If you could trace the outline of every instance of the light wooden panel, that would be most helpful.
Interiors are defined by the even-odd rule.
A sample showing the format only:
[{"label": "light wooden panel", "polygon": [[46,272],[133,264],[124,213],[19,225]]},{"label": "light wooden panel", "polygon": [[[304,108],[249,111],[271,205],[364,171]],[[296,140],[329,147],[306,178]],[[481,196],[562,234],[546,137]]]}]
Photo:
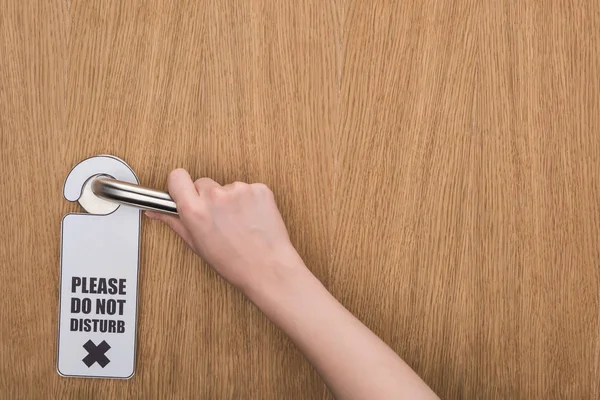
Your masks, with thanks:
[{"label": "light wooden panel", "polygon": [[225,183],[237,180],[266,182],[274,190],[293,240],[309,266],[337,298],[396,350],[442,398],[598,398],[599,391],[600,187],[599,5],[595,2],[486,2],[471,0],[290,2],[217,0],[97,2],[71,1],[29,2],[0,0],[0,153],[3,176],[0,259],[4,290],[0,300],[0,392],[11,398],[223,398],[312,399],[331,398],[320,379],[292,344],[253,307],[202,263],[164,226],[144,220],[140,288],[137,373],[131,381],[61,379],[55,371],[60,217],[78,208],[62,199],[62,183],[71,166],[83,158],[104,152],[128,161],[145,185],[164,188],[167,172],[178,166]]},{"label": "light wooden panel", "polygon": [[65,120],[65,100],[64,73],[68,17],[65,5],[58,1],[49,1],[36,4],[26,2],[1,0],[0,5],[0,164],[2,173],[0,198],[3,208],[0,214],[0,269],[2,288],[0,299],[0,391],[2,397],[16,399],[47,398],[58,378],[55,367],[55,355],[57,326],[59,231],[61,215],[61,190],[65,167],[60,160],[62,132]]},{"label": "light wooden panel", "polygon": [[407,2],[386,1],[376,2],[350,1],[345,15],[340,124],[336,140],[334,261],[332,270],[333,292],[376,333],[391,346],[444,398],[458,398],[466,343],[465,326],[469,312],[465,307],[465,278],[473,267],[470,249],[471,234],[473,158],[473,101],[475,88],[476,12],[474,2],[413,1]]},{"label": "light wooden panel", "polygon": [[598,398],[599,291],[600,253],[597,239],[600,232],[600,167],[598,163],[600,152],[600,87],[598,83],[600,36],[597,2],[520,3],[501,1],[483,5],[479,28],[479,46],[474,120],[477,139],[475,178],[475,228],[473,238],[473,262],[469,276],[471,309],[475,310],[470,330],[471,344],[465,356],[464,393],[467,398]]}]

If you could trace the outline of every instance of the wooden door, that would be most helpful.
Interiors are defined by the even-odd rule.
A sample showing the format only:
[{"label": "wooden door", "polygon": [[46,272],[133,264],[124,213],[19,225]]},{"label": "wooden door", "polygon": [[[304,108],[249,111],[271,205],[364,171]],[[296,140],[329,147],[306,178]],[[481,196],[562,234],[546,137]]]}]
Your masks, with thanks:
[{"label": "wooden door", "polygon": [[79,209],[62,198],[62,184],[72,165],[89,156],[112,153],[130,164],[144,185],[164,189],[169,170],[183,166],[195,177],[208,176],[224,184],[237,180],[266,183],[273,189],[295,244],[309,267],[340,301],[401,355],[442,398],[470,399],[599,398],[600,181],[599,4],[594,2],[477,1],[473,0],[379,1],[170,1],[0,0],[0,150],[2,170],[1,299],[0,393],[10,399],[91,398],[321,399],[331,397],[315,372],[287,338],[252,305],[193,255],[175,235],[156,222],[143,221],[136,376],[126,382],[61,378],[56,371],[60,219],[65,213]]}]

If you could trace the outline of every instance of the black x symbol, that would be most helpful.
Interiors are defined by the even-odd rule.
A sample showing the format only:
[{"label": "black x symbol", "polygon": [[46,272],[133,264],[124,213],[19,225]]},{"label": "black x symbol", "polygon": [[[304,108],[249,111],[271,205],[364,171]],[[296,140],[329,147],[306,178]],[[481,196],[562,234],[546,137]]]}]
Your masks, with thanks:
[{"label": "black x symbol", "polygon": [[107,342],[103,340],[97,347],[92,340],[88,340],[83,346],[85,350],[89,353],[82,361],[90,368],[96,361],[103,369],[110,361],[105,354],[111,347]]}]

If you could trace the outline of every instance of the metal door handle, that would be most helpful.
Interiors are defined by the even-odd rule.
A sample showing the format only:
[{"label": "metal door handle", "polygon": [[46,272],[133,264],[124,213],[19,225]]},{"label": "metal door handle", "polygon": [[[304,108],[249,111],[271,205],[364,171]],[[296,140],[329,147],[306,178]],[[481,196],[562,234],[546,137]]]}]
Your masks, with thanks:
[{"label": "metal door handle", "polygon": [[91,186],[92,192],[97,196],[106,200],[118,203],[133,206],[142,209],[171,214],[177,214],[177,209],[176,204],[172,199],[168,193],[163,192],[133,184],[120,181],[104,176],[99,176],[92,181]]}]

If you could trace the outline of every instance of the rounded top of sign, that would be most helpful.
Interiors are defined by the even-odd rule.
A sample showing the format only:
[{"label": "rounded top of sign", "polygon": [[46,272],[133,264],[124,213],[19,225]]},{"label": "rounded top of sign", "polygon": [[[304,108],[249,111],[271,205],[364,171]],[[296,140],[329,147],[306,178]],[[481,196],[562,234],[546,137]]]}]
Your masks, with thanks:
[{"label": "rounded top of sign", "polygon": [[79,200],[83,208],[90,213],[97,214],[106,214],[111,212],[118,208],[118,204],[111,203],[96,196],[90,190],[86,190],[86,186],[89,186],[92,177],[99,175],[105,175],[121,181],[135,184],[139,184],[139,180],[129,165],[122,160],[114,156],[108,155],[99,155],[84,160],[78,163],[70,172],[65,181],[63,192],[64,197],[69,201],[74,202]]}]

